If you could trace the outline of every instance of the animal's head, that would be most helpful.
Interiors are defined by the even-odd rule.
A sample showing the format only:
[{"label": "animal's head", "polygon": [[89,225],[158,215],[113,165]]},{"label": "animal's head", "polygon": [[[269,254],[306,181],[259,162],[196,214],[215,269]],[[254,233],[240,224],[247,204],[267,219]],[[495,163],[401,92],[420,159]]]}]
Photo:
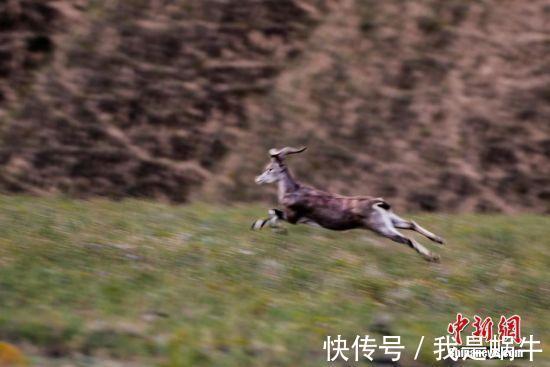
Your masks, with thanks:
[{"label": "animal's head", "polygon": [[255,181],[257,184],[272,183],[279,181],[283,177],[285,173],[286,168],[283,161],[286,155],[300,153],[307,149],[306,147],[296,148],[289,147],[285,147],[281,149],[270,149],[269,154],[271,159],[265,168],[264,172],[260,175],[256,177]]}]

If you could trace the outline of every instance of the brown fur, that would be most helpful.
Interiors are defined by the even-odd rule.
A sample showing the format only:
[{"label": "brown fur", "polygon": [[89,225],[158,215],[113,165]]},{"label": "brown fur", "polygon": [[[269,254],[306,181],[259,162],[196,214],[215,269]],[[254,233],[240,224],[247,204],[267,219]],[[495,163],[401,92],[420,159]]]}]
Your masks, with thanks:
[{"label": "brown fur", "polygon": [[325,228],[335,230],[344,230],[362,227],[366,219],[373,210],[373,206],[377,204],[389,208],[389,205],[383,199],[366,196],[350,197],[335,195],[307,186],[299,185],[298,189],[289,193],[285,194],[280,204],[284,206],[284,211],[287,221],[293,224],[297,223],[301,218],[306,218],[316,223]]}]

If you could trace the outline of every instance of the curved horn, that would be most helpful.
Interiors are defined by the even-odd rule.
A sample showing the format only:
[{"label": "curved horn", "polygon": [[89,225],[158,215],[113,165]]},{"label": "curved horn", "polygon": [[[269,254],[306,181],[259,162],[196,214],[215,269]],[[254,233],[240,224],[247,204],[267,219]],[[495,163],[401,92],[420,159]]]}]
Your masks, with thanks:
[{"label": "curved horn", "polygon": [[272,158],[284,158],[286,155],[291,154],[295,154],[300,153],[306,150],[308,148],[305,146],[298,148],[289,147],[285,147],[281,149],[277,149],[273,148],[269,150],[269,153]]}]

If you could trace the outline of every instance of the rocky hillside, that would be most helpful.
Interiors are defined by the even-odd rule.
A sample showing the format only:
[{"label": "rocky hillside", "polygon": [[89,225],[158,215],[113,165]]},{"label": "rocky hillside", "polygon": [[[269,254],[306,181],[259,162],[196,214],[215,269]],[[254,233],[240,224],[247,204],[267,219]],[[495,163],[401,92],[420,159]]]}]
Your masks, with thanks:
[{"label": "rocky hillside", "polygon": [[311,147],[307,154],[291,158],[296,175],[317,186],[347,194],[381,195],[401,210],[485,211],[550,211],[550,30],[546,22],[550,9],[543,0],[431,1],[320,0],[170,1],[66,1],[9,0],[0,5],[0,120],[2,128],[0,186],[4,191],[40,194],[65,193],[76,196],[149,197],[179,202],[194,199],[240,201],[273,199],[270,189],[256,187],[252,181],[267,160],[266,150],[273,146],[305,144]]}]

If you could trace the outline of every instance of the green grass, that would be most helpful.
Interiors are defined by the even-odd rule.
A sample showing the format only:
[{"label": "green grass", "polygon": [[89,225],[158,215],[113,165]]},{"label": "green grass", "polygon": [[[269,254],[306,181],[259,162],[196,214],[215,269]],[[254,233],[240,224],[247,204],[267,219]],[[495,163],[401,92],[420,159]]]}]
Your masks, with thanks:
[{"label": "green grass", "polygon": [[[441,264],[428,264],[409,249],[364,231],[334,232],[302,226],[289,226],[289,235],[249,231],[251,221],[266,214],[262,206],[217,207],[201,204],[175,206],[132,200],[119,202],[37,198],[0,195],[0,339],[21,347],[33,365],[104,366],[108,360],[134,366],[328,366],[322,346],[326,336],[340,334],[350,340],[357,334],[370,334],[381,340],[383,330],[401,336],[406,348],[401,364],[410,366],[420,335],[427,336],[420,358],[424,365],[436,365],[433,355],[433,338],[445,335],[447,325],[459,311],[472,319],[475,313],[494,317],[519,313],[523,318],[523,331],[547,343],[550,336],[549,308],[550,222],[549,216],[413,215],[414,219],[447,239],[448,245],[440,247],[418,238],[441,256]],[[536,366],[548,365],[549,348],[535,356]]]}]

